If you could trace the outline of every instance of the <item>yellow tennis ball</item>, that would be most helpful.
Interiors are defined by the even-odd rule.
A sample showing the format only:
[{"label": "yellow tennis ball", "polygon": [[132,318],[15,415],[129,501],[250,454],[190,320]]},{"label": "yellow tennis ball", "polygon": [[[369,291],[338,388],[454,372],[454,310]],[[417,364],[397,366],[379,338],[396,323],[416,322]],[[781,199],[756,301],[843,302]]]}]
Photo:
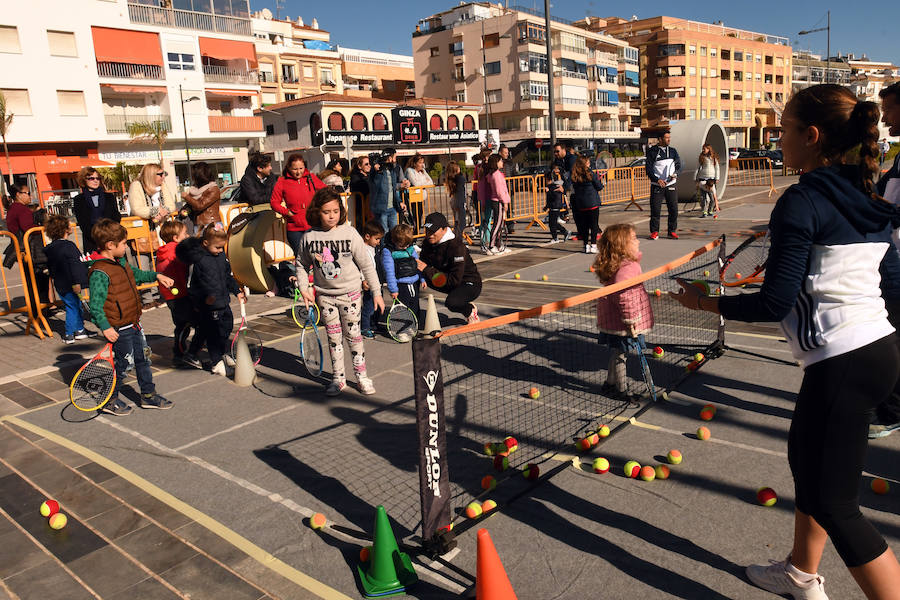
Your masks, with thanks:
[{"label": "yellow tennis ball", "polygon": [[473,501],[466,506],[465,512],[466,516],[471,519],[476,519],[482,515],[483,511],[481,504],[477,501]]},{"label": "yellow tennis ball", "polygon": [[315,530],[322,529],[326,525],[327,521],[326,517],[321,513],[315,513],[310,519],[310,527]]},{"label": "yellow tennis ball", "polygon": [[548,281],[549,277],[545,274],[546,275],[542,275],[542,281]]},{"label": "yellow tennis ball", "polygon": [[668,452],[667,457],[670,464],[676,465],[681,463],[683,459],[682,453],[678,449],[673,449]]},{"label": "yellow tennis ball", "polygon": [[482,513],[486,513],[496,508],[497,504],[494,500],[489,499],[482,503],[481,507]]},{"label": "yellow tennis ball", "polygon": [[705,426],[701,426],[697,431],[696,435],[697,439],[705,441],[710,439],[711,433],[709,429]]},{"label": "yellow tennis ball", "polygon": [[608,426],[604,424],[598,429],[597,434],[600,438],[604,438],[609,436],[610,434],[610,430]]},{"label": "yellow tennis ball", "polygon": [[701,353],[699,352],[694,355],[694,359],[699,362],[702,362],[705,358],[705,356]]},{"label": "yellow tennis ball", "polygon": [[645,481],[654,481],[656,474],[654,467],[649,466],[645,466],[640,469],[640,478]]},{"label": "yellow tennis ball", "polygon": [[667,479],[670,474],[670,470],[668,466],[660,464],[656,466],[655,470],[655,474],[656,478],[661,479]]},{"label": "yellow tennis ball", "polygon": [[178,288],[173,287],[170,291],[173,295],[177,295],[179,292]]},{"label": "yellow tennis ball", "polygon": [[885,480],[881,478],[874,478],[871,483],[871,489],[877,494],[882,495],[888,493],[890,488],[889,483]]},{"label": "yellow tennis ball", "polygon": [[529,390],[529,397],[533,399],[536,399],[540,397],[540,390],[536,387],[531,387]]},{"label": "yellow tennis ball", "polygon": [[521,275],[518,273],[517,272],[514,276],[515,279],[517,280],[521,278]]},{"label": "yellow tennis ball", "polygon": [[67,523],[67,518],[65,514],[58,512],[50,516],[49,521],[49,525],[52,529],[57,530],[61,529],[65,527]]},{"label": "yellow tennis ball", "polygon": [[49,499],[42,503],[40,509],[40,513],[45,517],[50,517],[55,514],[59,512],[60,508],[58,502],[51,499]]},{"label": "yellow tennis ball", "polygon": [[710,276],[710,272],[709,270],[705,270],[704,272],[704,276],[708,277]]},{"label": "yellow tennis ball", "polygon": [[609,461],[605,458],[601,457],[594,458],[594,460],[592,465],[594,472],[599,474],[603,474],[607,473],[610,467]]},{"label": "yellow tennis ball", "polygon": [[627,462],[624,467],[624,473],[627,477],[632,478],[636,478],[639,476],[641,469],[641,465],[636,461],[631,460]]}]

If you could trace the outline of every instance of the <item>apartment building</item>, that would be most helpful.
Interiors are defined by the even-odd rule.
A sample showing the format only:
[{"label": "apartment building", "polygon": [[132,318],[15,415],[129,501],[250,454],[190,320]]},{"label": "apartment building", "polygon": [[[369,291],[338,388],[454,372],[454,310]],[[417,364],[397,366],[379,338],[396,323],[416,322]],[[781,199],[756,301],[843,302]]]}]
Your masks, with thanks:
[{"label": "apartment building", "polygon": [[300,16],[295,21],[275,19],[267,8],[253,14],[252,22],[253,34],[256,40],[256,51],[259,62],[259,79],[263,106],[323,93],[343,93],[342,60],[337,50],[330,40],[330,32],[320,29],[317,19],[313,18],[308,26]]},{"label": "apartment building", "polygon": [[106,166],[121,162],[132,164],[159,161],[159,148],[150,142],[133,143],[127,131],[134,123],[153,123],[169,134],[161,150],[173,185],[187,181],[187,148],[193,161],[204,160],[212,165],[223,185],[237,180],[246,165],[248,139],[262,135],[262,120],[252,112],[258,106],[259,84],[247,0],[234,0],[211,9],[209,2],[202,3],[206,11],[191,10],[201,0],[176,0],[167,8],[135,1],[45,0],[38,16],[33,5],[10,2],[0,17],[0,56],[5,67],[0,72],[0,88],[8,100],[7,110],[15,115],[7,137],[16,181],[29,184],[35,194],[75,187],[74,176],[82,166]]},{"label": "apartment building", "polygon": [[584,20],[577,23],[593,31],[603,31],[640,48],[641,124],[648,131],[662,131],[672,120],[713,118],[722,122],[732,146],[752,146],[766,143],[780,135],[780,113],[778,109],[790,96],[792,80],[792,52],[787,38],[729,27],[721,23],[711,24],[663,16],[628,20],[616,17]]},{"label": "apartment building", "polygon": [[379,98],[400,101],[415,97],[414,74],[414,64],[411,56],[340,47],[338,51],[341,57],[344,82],[344,93],[359,97]]},{"label": "apartment building", "polygon": [[547,33],[543,13],[520,7],[510,8],[483,2],[468,2],[421,20],[412,38],[416,92],[422,96],[448,98],[453,102],[485,102],[478,124],[481,129],[499,129],[501,142],[533,151],[535,140],[549,138],[549,86],[554,85],[557,138],[582,147],[593,145],[597,150],[619,148],[637,144],[641,131],[632,125],[639,109],[630,100],[638,97],[637,51],[624,41],[602,33],[587,31],[561,19],[552,19],[550,34],[553,55],[548,58],[546,46]]},{"label": "apartment building", "polygon": [[819,54],[815,54],[807,50],[794,50],[792,54],[792,94],[802,89],[814,85],[826,83],[832,83],[846,86],[850,84],[852,77],[852,71],[849,63],[846,59],[839,57],[826,60]]}]

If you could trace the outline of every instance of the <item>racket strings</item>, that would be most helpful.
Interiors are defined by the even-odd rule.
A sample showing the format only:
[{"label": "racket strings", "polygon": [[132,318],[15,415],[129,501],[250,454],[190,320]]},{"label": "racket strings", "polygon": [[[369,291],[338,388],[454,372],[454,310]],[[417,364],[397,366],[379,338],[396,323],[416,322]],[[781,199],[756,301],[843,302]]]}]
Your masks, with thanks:
[{"label": "racket strings", "polygon": [[323,352],[317,329],[314,327],[306,328],[301,336],[301,354],[305,367],[310,374],[316,376],[320,375],[322,370]]},{"label": "racket strings", "polygon": [[88,363],[77,376],[72,385],[72,402],[78,407],[84,409],[96,409],[103,405],[112,393],[115,382],[115,369],[107,360],[99,359]]}]

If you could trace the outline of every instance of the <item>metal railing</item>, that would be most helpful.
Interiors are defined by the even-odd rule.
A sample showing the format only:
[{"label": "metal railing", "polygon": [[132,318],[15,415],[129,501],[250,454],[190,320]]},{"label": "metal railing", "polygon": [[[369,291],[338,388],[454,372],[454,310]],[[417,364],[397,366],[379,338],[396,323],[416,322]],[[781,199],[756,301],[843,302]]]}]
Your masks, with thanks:
[{"label": "metal railing", "polygon": [[233,82],[250,84],[254,84],[260,81],[257,71],[251,71],[239,69],[235,69],[223,66],[203,64],[204,79],[208,82]]},{"label": "metal railing", "polygon": [[149,79],[158,80],[164,79],[162,72],[162,67],[158,65],[111,62],[102,62],[98,61],[96,64],[99,77],[118,78]]},{"label": "metal railing", "polygon": [[105,114],[106,130],[108,134],[127,134],[129,126],[142,122],[147,122],[155,124],[160,123],[168,133],[172,131],[171,119],[169,115],[148,114],[133,114],[129,115],[113,114]]},{"label": "metal railing", "polygon": [[200,30],[251,36],[252,32],[251,22],[249,18],[233,17],[147,5],[128,3],[129,18],[131,22],[161,26]]},{"label": "metal railing", "polygon": [[769,186],[769,198],[775,191],[774,182],[773,165],[772,161],[767,158],[747,158],[730,160],[727,181],[727,186]]},{"label": "metal railing", "polygon": [[[23,314],[26,318],[26,333],[30,333],[33,327],[39,338],[43,339],[45,335],[37,316],[38,308],[31,300],[37,289],[34,279],[30,259],[30,253],[26,253],[25,248],[28,239],[28,235],[33,229],[25,233],[24,239],[25,243],[21,244],[16,236],[8,231],[0,231],[0,239],[7,238],[9,246],[4,248],[4,252],[14,253],[16,257],[16,263],[8,278],[7,269],[0,267],[0,278],[2,282],[5,301],[0,306],[0,317],[12,314]],[[18,273],[19,283],[12,279],[12,273]],[[48,324],[46,331],[48,335],[53,336]],[[28,272],[32,273],[31,279],[28,278]],[[17,292],[20,287],[22,292]]]}]

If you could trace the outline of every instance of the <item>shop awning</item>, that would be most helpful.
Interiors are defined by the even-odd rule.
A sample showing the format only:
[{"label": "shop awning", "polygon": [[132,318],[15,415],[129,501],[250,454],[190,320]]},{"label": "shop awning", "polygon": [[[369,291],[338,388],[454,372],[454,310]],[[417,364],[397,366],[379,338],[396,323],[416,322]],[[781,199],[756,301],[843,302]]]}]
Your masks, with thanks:
[{"label": "shop awning", "polygon": [[158,93],[167,93],[167,88],[160,86],[145,86],[129,85],[107,84],[100,84],[101,87],[117,93],[141,93],[145,94]]},{"label": "shop awning", "polygon": [[358,80],[363,81],[373,81],[377,80],[377,77],[373,75],[357,75],[346,73],[344,76],[350,79]]},{"label": "shop awning", "polygon": [[246,60],[252,68],[258,67],[255,47],[252,42],[243,42],[230,40],[199,37],[199,45],[202,56],[223,61],[238,60]]},{"label": "shop awning", "polygon": [[208,88],[204,91],[210,95],[234,97],[243,96],[253,96],[257,95],[257,91],[253,90],[238,90],[216,89],[212,89]]},{"label": "shop awning", "polygon": [[163,66],[163,62],[158,33],[154,33],[101,27],[91,27],[96,58],[97,62],[109,62],[154,65]]}]

